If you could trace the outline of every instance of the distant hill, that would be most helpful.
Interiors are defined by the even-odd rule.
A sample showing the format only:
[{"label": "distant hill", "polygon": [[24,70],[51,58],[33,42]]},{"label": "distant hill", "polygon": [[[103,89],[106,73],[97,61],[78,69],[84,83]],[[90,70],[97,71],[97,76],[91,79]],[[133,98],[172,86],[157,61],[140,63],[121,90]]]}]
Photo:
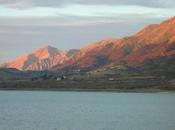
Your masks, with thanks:
[{"label": "distant hill", "polygon": [[2,68],[4,69],[0,69],[0,80],[15,80],[22,77],[23,76],[24,76],[21,71],[17,70],[18,69],[8,68]]},{"label": "distant hill", "polygon": [[46,47],[40,49],[35,52],[31,53],[32,54],[25,55],[16,60],[12,61],[13,62],[8,62],[0,66],[2,68],[15,68],[22,71],[33,70],[37,71],[44,70],[48,70],[54,66],[62,63],[68,59],[67,55],[63,52],[59,50],[56,48],[50,46],[46,46]]},{"label": "distant hill", "polygon": [[164,56],[166,57],[162,57],[155,60],[151,60],[147,61],[142,64],[136,67],[139,68],[143,71],[144,71],[144,75],[152,75],[158,77],[160,77],[164,79],[175,79],[175,57],[171,56],[173,57],[170,56],[168,57]]},{"label": "distant hill", "polygon": [[103,40],[99,42],[95,43],[81,49],[80,50],[73,61],[68,60],[65,64],[61,66],[57,65],[57,68],[66,68],[64,67],[71,68],[88,68],[103,66],[115,66],[119,65],[130,66],[136,66],[145,62],[146,61],[151,60],[158,59],[162,57],[168,57],[172,56],[175,57],[175,17],[172,18],[160,24],[152,25],[150,25],[131,37],[127,37],[120,39],[111,39]]}]

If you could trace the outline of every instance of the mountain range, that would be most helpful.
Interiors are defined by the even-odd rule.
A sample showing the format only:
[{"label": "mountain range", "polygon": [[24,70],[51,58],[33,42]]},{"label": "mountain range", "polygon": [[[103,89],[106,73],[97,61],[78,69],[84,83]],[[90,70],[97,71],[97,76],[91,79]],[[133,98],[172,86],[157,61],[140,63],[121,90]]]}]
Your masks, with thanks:
[{"label": "mountain range", "polygon": [[25,55],[13,61],[8,62],[0,65],[1,68],[15,68],[22,71],[26,71],[30,70],[35,71],[48,70],[52,70],[81,68],[96,68],[103,67],[126,66],[137,66],[151,60],[157,60],[162,58],[171,57],[175,57],[175,17],[170,19],[159,24],[150,25],[145,28],[132,36],[119,39],[109,39],[100,41],[87,46],[78,50],[70,50],[65,52],[58,49],[54,47],[47,46],[38,50],[37,51],[27,55]]},{"label": "mountain range", "polygon": [[60,50],[54,47],[50,46],[46,46],[46,47],[40,49],[30,54],[22,56],[16,60],[12,61],[13,62],[8,62],[1,65],[0,64],[1,68],[15,68],[22,71],[28,71],[26,70],[37,71],[48,70],[55,66],[56,65],[62,64],[66,61],[72,58],[73,56],[78,50],[70,50],[67,52],[63,52]]}]

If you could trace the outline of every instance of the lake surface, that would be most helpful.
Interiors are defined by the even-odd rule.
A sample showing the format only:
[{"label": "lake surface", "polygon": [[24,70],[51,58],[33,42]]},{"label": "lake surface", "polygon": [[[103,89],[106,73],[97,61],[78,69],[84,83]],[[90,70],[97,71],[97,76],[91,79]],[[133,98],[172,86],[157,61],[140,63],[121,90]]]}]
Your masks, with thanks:
[{"label": "lake surface", "polygon": [[0,91],[0,130],[175,130],[175,93],[117,93],[93,92],[57,92],[35,91]]}]

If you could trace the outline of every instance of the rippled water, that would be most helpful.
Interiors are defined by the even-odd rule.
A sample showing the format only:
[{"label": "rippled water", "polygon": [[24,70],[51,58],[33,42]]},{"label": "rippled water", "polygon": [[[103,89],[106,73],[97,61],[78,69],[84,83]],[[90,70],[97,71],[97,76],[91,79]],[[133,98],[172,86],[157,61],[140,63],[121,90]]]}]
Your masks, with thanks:
[{"label": "rippled water", "polygon": [[34,91],[0,91],[0,130],[175,130],[175,94],[171,93],[156,93],[152,94],[144,93],[114,93],[92,92],[56,92]]}]

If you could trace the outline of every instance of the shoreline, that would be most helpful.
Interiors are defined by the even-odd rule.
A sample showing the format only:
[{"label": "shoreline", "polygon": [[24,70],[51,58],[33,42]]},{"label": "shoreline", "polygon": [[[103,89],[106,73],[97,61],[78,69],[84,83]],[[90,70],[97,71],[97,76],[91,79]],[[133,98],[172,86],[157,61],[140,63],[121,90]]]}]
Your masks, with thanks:
[{"label": "shoreline", "polygon": [[50,89],[34,88],[36,89],[27,88],[23,89],[25,88],[20,89],[12,88],[0,88],[0,91],[46,91],[50,92],[48,91],[53,92],[98,92],[113,93],[175,93],[175,90],[173,89],[169,90],[171,89],[162,89],[158,88],[160,89],[156,88],[156,89],[151,88],[147,89],[149,88],[142,89],[144,88],[132,89]]},{"label": "shoreline", "polygon": [[175,92],[175,86],[173,85],[162,82],[163,83],[159,82],[152,81],[154,82],[148,81],[126,81],[122,82],[114,81],[106,81],[99,80],[95,81],[49,81],[12,81],[0,82],[0,90],[26,91],[64,91],[87,92],[113,92],[117,93],[124,92],[146,93],[150,93],[169,92]]}]

